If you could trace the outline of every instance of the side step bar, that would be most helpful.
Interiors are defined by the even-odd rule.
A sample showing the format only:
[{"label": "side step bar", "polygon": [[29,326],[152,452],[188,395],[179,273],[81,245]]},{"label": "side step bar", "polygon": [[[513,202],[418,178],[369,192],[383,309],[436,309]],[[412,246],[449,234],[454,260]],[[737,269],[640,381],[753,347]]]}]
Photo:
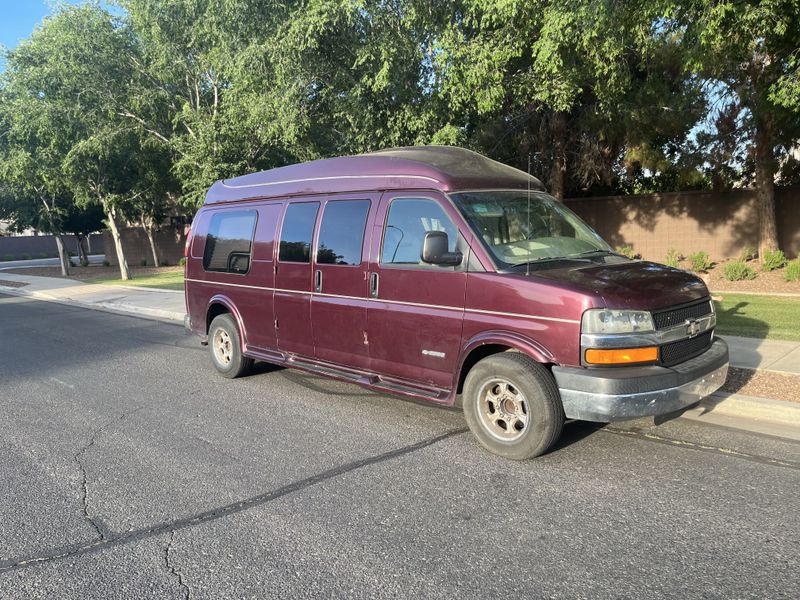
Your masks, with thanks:
[{"label": "side step bar", "polygon": [[284,366],[298,368],[305,371],[365,386],[377,390],[419,398],[437,403],[448,404],[451,395],[450,390],[434,387],[426,387],[409,384],[401,380],[358,371],[329,363],[323,363],[286,353],[255,350],[248,348],[244,354],[250,357],[267,362]]}]

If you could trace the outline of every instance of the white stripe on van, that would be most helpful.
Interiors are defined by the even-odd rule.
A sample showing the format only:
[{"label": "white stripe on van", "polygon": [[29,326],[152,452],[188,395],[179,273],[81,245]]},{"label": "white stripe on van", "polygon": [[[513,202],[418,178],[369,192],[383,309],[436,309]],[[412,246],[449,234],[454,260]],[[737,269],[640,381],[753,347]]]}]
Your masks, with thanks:
[{"label": "white stripe on van", "polygon": [[332,176],[308,178],[251,184],[239,185],[229,185],[222,179],[221,184],[224,188],[235,189],[239,189],[261,187],[312,181],[339,180],[344,179],[364,179],[387,178],[405,178],[418,179],[441,183],[441,181],[435,178],[426,176],[398,174],[392,174],[388,175],[382,174],[374,175],[360,175]]},{"label": "white stripe on van", "polygon": [[186,279],[186,281],[214,285],[244,288],[295,294],[326,297],[355,300],[366,300],[370,302],[376,302],[399,305],[455,311],[476,314],[482,314],[515,318],[521,318],[573,324],[579,324],[580,320],[575,320],[518,313],[513,313],[470,308],[466,309],[459,307],[392,300],[377,298],[371,298],[315,292],[239,284],[192,279]]}]

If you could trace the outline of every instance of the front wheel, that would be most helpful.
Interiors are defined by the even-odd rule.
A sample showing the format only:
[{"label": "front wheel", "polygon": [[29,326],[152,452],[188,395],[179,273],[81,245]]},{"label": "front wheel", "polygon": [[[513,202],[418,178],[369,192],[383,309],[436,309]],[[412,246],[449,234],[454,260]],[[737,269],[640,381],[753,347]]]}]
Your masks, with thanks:
[{"label": "front wheel", "polygon": [[560,436],[564,420],[564,414],[559,392],[552,374],[543,366],[526,355],[515,352],[507,352],[490,356],[478,362],[468,373],[464,386],[463,408],[468,425],[480,444],[491,452],[510,459],[523,460],[538,456],[550,449]]},{"label": "front wheel", "polygon": [[218,372],[227,378],[235,378],[246,374],[251,368],[254,362],[251,358],[246,357],[242,354],[240,338],[237,326],[230,314],[223,314],[214,318],[209,329],[209,344],[213,363]]}]

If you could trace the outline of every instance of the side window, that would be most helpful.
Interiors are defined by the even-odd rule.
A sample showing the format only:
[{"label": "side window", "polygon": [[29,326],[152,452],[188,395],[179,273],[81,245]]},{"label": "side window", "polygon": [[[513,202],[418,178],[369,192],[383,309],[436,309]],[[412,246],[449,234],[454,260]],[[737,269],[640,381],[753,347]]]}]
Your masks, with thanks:
[{"label": "side window", "polygon": [[325,206],[320,228],[316,262],[322,264],[351,265],[357,265],[361,263],[362,250],[366,221],[371,203],[367,200],[345,200],[343,201],[329,201]]},{"label": "side window", "polygon": [[207,236],[203,257],[203,266],[206,271],[212,271],[244,274],[249,271],[253,237],[258,213],[254,210],[241,210],[239,211],[220,211],[212,215]]},{"label": "side window", "polygon": [[310,253],[313,231],[319,206],[318,202],[289,203],[284,217],[279,250],[279,260],[285,262],[310,263]]},{"label": "side window", "polygon": [[391,201],[385,225],[381,255],[381,264],[422,265],[421,252],[425,233],[429,231],[445,231],[448,235],[449,251],[455,251],[458,233],[457,229],[438,203],[430,199],[399,198]]}]

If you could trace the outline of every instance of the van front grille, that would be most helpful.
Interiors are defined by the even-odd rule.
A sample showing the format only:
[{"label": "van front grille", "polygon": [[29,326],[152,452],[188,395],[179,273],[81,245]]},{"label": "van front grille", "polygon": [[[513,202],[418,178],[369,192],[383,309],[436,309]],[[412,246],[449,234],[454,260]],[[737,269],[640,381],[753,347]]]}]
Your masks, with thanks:
[{"label": "van front grille", "polygon": [[711,344],[713,331],[710,330],[693,338],[690,338],[666,344],[660,347],[660,360],[662,365],[669,366],[677,364],[700,354],[706,350]]},{"label": "van front grille", "polygon": [[704,299],[703,301],[687,306],[680,307],[652,313],[655,327],[658,330],[670,328],[681,324],[690,319],[696,319],[707,315],[712,312],[711,299]]}]

